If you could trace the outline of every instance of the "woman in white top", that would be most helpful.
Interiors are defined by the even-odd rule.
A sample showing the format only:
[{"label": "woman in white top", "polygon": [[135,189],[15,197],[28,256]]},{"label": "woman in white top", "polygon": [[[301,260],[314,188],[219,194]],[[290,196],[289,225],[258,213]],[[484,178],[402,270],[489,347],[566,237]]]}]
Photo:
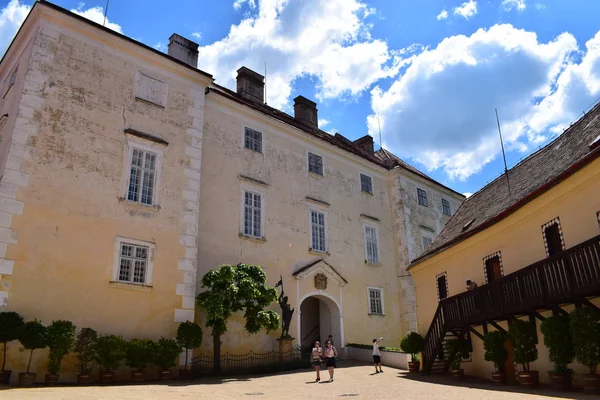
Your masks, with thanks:
[{"label": "woman in white top", "polygon": [[324,350],[324,354],[327,368],[330,376],[329,382],[333,382],[334,372],[334,368],[336,367],[336,363],[337,351],[336,349],[329,340],[326,342],[326,346]]},{"label": "woman in white top", "polygon": [[373,339],[373,358],[376,370],[376,373],[381,373],[383,372],[381,368],[381,354],[379,348],[379,344],[383,339],[384,338],[380,338],[378,339]]},{"label": "woman in white top", "polygon": [[320,342],[316,341],[311,353],[310,362],[311,360],[311,366],[315,368],[316,374],[316,379],[315,383],[320,381],[320,368],[322,361],[322,349],[320,346]]}]

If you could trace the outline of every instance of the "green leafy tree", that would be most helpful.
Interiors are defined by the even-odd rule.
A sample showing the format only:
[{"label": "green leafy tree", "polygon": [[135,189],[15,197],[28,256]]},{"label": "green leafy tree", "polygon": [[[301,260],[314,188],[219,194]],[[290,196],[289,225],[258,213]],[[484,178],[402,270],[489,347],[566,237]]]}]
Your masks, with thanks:
[{"label": "green leafy tree", "polygon": [[401,339],[400,347],[402,351],[406,353],[411,354],[411,362],[419,362],[418,352],[419,354],[424,348],[424,339],[419,333],[415,332],[409,332]]},{"label": "green leafy tree", "polygon": [[197,324],[191,321],[187,321],[180,324],[178,328],[176,338],[177,342],[181,348],[185,349],[186,356],[185,365],[185,370],[187,370],[188,362],[188,354],[190,349],[193,349],[201,346],[202,340],[202,332],[201,327]]},{"label": "green leafy tree", "polygon": [[541,328],[544,338],[544,344],[549,350],[549,358],[554,364],[554,373],[563,373],[568,371],[568,365],[573,361],[574,353],[569,317],[557,315],[548,318],[542,321]]},{"label": "green leafy tree", "polygon": [[56,374],[59,372],[61,363],[65,355],[72,351],[76,340],[76,327],[72,322],[64,320],[56,320],[51,323],[46,330],[47,336],[47,345],[49,348],[49,357],[48,372],[51,374]]},{"label": "green leafy tree", "polygon": [[6,363],[7,343],[17,339],[20,330],[24,323],[23,319],[18,313],[14,312],[0,312],[0,343],[3,343],[3,354],[2,371],[6,370],[5,369]]},{"label": "green leafy tree", "polygon": [[530,363],[538,359],[538,351],[535,343],[536,327],[531,322],[515,319],[510,324],[508,334],[509,340],[512,347],[514,361],[518,364],[522,365],[525,372],[530,372]]},{"label": "green leafy tree", "polygon": [[18,335],[18,339],[21,344],[26,350],[30,350],[30,354],[26,372],[30,374],[30,369],[33,351],[37,349],[41,349],[47,347],[47,329],[37,320],[31,321],[24,324],[21,328]]},{"label": "green leafy tree", "polygon": [[484,335],[484,358],[486,361],[493,362],[496,372],[503,372],[505,363],[508,357],[508,352],[504,344],[506,339],[505,334],[499,331],[491,331]]},{"label": "green leafy tree", "polygon": [[94,357],[95,361],[108,372],[112,372],[119,367],[125,355],[126,347],[126,342],[121,336],[111,335],[100,335],[97,340],[94,347],[95,352]]},{"label": "green leafy tree", "polygon": [[459,370],[461,365],[462,360],[469,357],[469,349],[468,342],[461,338],[457,339],[451,340],[447,343],[448,349],[448,354],[450,367],[455,370]]},{"label": "green leafy tree", "polygon": [[77,357],[79,361],[79,369],[81,375],[88,375],[92,372],[91,364],[95,356],[95,346],[98,336],[96,331],[91,328],[83,328],[78,335],[75,345],[75,352],[77,353]]},{"label": "green leafy tree", "polygon": [[260,266],[254,265],[240,264],[236,266],[230,265],[223,265],[218,269],[207,272],[202,279],[202,287],[207,290],[198,295],[197,304],[205,310],[207,319],[206,326],[212,328],[214,355],[213,373],[221,373],[220,358],[221,336],[227,332],[227,322],[234,313],[244,312],[245,328],[249,334],[254,334],[265,328],[267,332],[278,329],[280,325],[279,315],[273,310],[264,309],[277,300],[277,292],[275,288],[266,285],[266,274]]},{"label": "green leafy tree", "polygon": [[152,363],[156,349],[156,343],[149,339],[132,339],[128,342],[126,342],[125,351],[126,365],[138,371],[142,371],[148,364]]},{"label": "green leafy tree", "polygon": [[574,310],[570,315],[570,324],[574,349],[574,355],[576,360],[589,368],[591,374],[595,374],[600,363],[600,311],[590,307],[583,307]]},{"label": "green leafy tree", "polygon": [[157,343],[153,362],[163,370],[168,370],[176,365],[176,359],[181,352],[182,348],[177,341],[172,339],[160,338]]}]

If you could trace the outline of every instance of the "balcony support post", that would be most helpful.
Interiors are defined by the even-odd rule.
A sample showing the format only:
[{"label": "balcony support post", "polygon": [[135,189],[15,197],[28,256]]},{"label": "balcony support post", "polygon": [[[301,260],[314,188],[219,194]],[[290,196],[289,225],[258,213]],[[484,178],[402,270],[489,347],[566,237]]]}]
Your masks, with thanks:
[{"label": "balcony support post", "polygon": [[536,315],[534,315],[538,313],[529,313],[529,322],[533,325],[534,329],[535,339],[535,344],[537,344],[539,343],[537,331],[536,319]]},{"label": "balcony support post", "polygon": [[495,322],[493,321],[488,321],[488,323],[494,327],[497,330],[503,333],[503,334],[507,334],[507,331]]}]

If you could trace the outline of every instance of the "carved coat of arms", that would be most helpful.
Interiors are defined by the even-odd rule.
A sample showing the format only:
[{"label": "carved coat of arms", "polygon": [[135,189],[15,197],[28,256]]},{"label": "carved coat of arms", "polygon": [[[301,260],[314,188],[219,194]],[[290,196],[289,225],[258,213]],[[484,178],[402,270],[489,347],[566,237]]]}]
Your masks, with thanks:
[{"label": "carved coat of arms", "polygon": [[324,273],[319,273],[315,275],[314,280],[314,284],[315,288],[319,290],[323,290],[327,289],[327,277]]}]

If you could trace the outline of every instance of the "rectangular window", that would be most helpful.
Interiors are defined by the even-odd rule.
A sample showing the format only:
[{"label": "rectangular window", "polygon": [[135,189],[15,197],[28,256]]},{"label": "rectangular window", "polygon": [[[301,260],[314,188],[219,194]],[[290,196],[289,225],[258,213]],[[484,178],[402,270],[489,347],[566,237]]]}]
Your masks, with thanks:
[{"label": "rectangular window", "polygon": [[544,236],[546,241],[547,247],[548,256],[553,256],[559,253],[564,250],[562,244],[562,242],[558,224],[555,223],[548,226],[544,229]]},{"label": "rectangular window", "polygon": [[131,244],[124,242],[120,244],[119,265],[117,280],[120,282],[142,284],[146,284],[149,253],[149,247]]},{"label": "rectangular window", "polygon": [[361,187],[361,191],[366,193],[373,194],[372,179],[371,177],[361,173],[360,175]]},{"label": "rectangular window", "polygon": [[156,179],[157,159],[157,154],[147,151],[134,148],[132,154],[130,169],[128,191],[127,196],[127,200],[147,205],[152,205],[154,196]]},{"label": "rectangular window", "polygon": [[258,238],[262,238],[262,197],[260,194],[248,191],[244,191],[244,235],[250,236]]},{"label": "rectangular window", "polygon": [[422,236],[422,240],[423,248],[424,250],[428,248],[432,243],[432,238],[426,236]]},{"label": "rectangular window", "polygon": [[262,153],[262,133],[258,131],[245,127],[245,133],[244,144],[245,148],[261,153]]},{"label": "rectangular window", "polygon": [[438,300],[440,301],[448,297],[447,279],[445,273],[441,274],[437,277],[437,284]]},{"label": "rectangular window", "polygon": [[450,203],[448,200],[444,199],[442,199],[443,213],[444,215],[451,216],[451,212]]},{"label": "rectangular window", "polygon": [[427,195],[426,191],[419,188],[417,188],[418,200],[418,204],[428,207],[428,204]]},{"label": "rectangular window", "polygon": [[374,264],[379,264],[378,235],[377,228],[370,226],[365,225],[364,230],[365,237],[366,259],[367,263]]},{"label": "rectangular window", "polygon": [[308,155],[309,172],[310,172],[323,176],[323,161],[321,156],[314,154],[309,152]]},{"label": "rectangular window", "polygon": [[325,214],[315,210],[310,210],[311,226],[311,247],[313,251],[324,252],[326,251],[326,237]]},{"label": "rectangular window", "polygon": [[383,315],[383,298],[382,294],[383,290],[379,288],[375,288],[370,287],[368,288],[369,306],[369,314],[374,314]]}]

